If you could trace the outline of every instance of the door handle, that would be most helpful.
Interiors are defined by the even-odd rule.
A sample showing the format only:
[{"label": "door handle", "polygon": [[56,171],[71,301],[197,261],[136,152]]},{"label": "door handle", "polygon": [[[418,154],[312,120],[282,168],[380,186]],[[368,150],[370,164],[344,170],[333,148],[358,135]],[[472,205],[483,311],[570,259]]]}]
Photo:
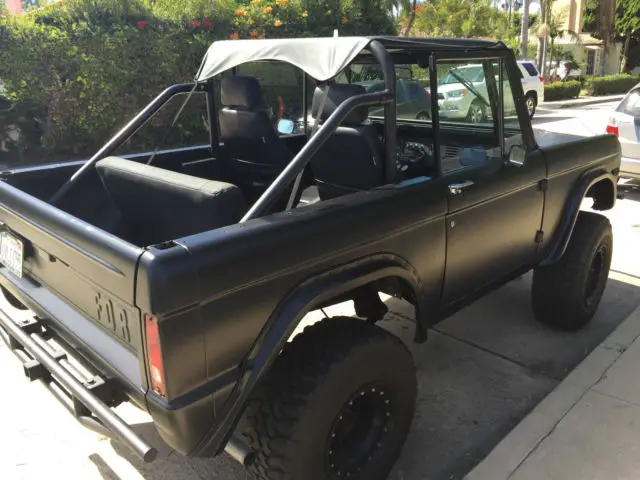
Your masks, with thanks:
[{"label": "door handle", "polygon": [[475,184],[473,183],[475,182],[468,180],[458,183],[450,184],[449,187],[450,194],[454,195],[458,195],[462,193],[464,189],[465,189]]}]

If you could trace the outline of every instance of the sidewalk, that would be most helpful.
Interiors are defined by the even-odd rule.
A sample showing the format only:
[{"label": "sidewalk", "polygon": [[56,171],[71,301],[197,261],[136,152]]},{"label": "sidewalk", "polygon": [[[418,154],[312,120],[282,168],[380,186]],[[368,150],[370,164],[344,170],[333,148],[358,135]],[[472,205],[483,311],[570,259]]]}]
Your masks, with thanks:
[{"label": "sidewalk", "polygon": [[466,476],[464,480],[630,480],[640,478],[640,316],[639,307],[550,394],[530,412],[528,416],[510,432],[482,462]]},{"label": "sidewalk", "polygon": [[575,99],[552,101],[546,101],[541,104],[542,108],[554,109],[578,107],[583,106],[616,101],[620,101],[624,97],[623,93],[619,95],[612,95],[592,97],[582,97]]}]

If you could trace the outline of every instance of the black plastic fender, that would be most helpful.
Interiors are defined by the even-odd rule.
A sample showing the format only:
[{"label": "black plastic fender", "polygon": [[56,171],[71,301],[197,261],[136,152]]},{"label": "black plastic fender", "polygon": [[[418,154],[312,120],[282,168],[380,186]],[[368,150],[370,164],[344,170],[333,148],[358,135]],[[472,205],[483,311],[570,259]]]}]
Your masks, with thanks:
[{"label": "black plastic fender", "polygon": [[[219,420],[213,428],[211,434],[204,437],[201,443],[191,455],[204,456],[220,453],[233,432],[248,399],[261,378],[266,374],[295,329],[307,313],[323,303],[355,288],[386,277],[399,277],[408,282],[414,290],[417,301],[416,309],[418,320],[425,309],[425,302],[420,280],[416,272],[407,261],[393,254],[379,254],[371,257],[366,257],[328,271],[303,282],[296,287],[283,299],[267,321],[264,328],[249,352],[243,364],[243,373],[219,415]],[[416,321],[416,341],[423,341],[426,334],[421,321]]]},{"label": "black plastic fender", "polygon": [[618,179],[615,175],[603,169],[593,171],[586,172],[579,180],[572,190],[564,208],[558,231],[549,248],[547,254],[540,263],[541,266],[550,265],[560,260],[565,252],[571,238],[580,210],[581,204],[592,186],[603,180],[611,182],[613,196],[611,205],[615,205],[617,183]]}]

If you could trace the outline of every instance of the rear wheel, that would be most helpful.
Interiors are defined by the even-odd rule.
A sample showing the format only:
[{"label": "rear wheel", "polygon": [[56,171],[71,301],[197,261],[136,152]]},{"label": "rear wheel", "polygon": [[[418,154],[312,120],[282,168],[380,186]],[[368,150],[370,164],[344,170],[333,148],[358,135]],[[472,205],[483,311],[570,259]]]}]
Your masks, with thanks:
[{"label": "rear wheel", "polygon": [[343,317],[328,319],[306,329],[285,348],[247,409],[244,435],[256,453],[256,459],[251,468],[259,479],[265,480],[386,479],[404,444],[412,420],[417,390],[415,368],[410,352],[400,340],[381,328],[356,319]]},{"label": "rear wheel", "polygon": [[606,285],[612,257],[613,243],[612,229],[609,220],[604,216],[590,212],[580,212],[568,246],[562,258],[552,265],[539,267],[534,270],[532,289],[532,302],[534,314],[538,321],[563,330],[578,330],[591,320],[599,305]]},{"label": "rear wheel", "polygon": [[525,100],[526,105],[529,117],[533,118],[537,106],[537,102],[535,96],[530,93],[526,95]]}]

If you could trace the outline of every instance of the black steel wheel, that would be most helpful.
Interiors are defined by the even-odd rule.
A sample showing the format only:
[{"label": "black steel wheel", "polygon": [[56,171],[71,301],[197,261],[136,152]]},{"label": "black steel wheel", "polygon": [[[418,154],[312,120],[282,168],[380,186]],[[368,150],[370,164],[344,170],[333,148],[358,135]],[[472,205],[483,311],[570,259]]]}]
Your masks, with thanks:
[{"label": "black steel wheel", "polygon": [[601,301],[608,278],[613,250],[613,235],[610,222],[606,217],[590,212],[580,212],[568,246],[562,258],[554,264],[534,269],[532,288],[532,302],[534,314],[538,321],[563,330],[578,330],[591,320]]},{"label": "black steel wheel", "polygon": [[377,480],[386,479],[405,442],[413,416],[417,388],[414,362],[406,346],[396,337],[381,328],[354,318],[340,317],[325,320],[306,329],[288,344],[247,408],[244,436],[257,455],[251,470],[261,480],[334,480],[343,478]]}]

